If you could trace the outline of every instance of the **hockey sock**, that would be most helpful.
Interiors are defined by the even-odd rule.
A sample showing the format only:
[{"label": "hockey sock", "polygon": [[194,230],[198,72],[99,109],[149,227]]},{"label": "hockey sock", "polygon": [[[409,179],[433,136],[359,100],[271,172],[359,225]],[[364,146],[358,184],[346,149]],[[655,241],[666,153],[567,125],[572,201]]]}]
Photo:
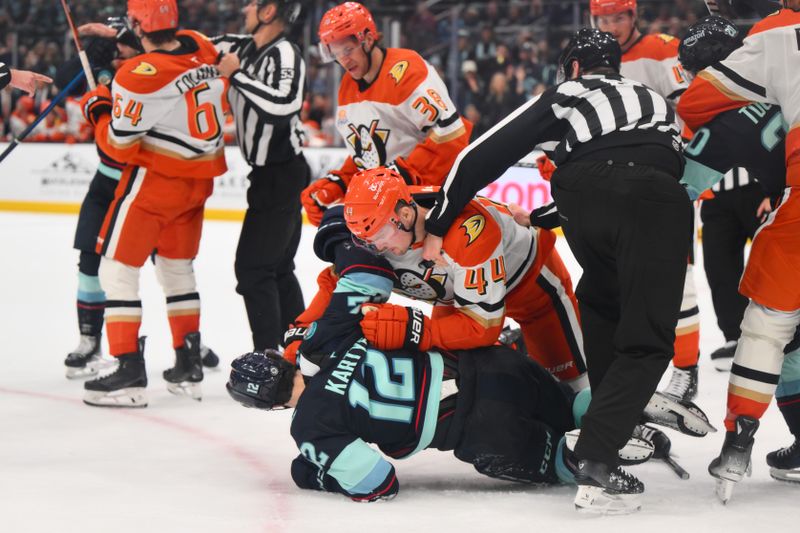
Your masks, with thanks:
[{"label": "hockey sock", "polygon": [[699,357],[699,340],[700,318],[697,302],[693,271],[694,265],[688,263],[679,317],[676,328],[676,336],[674,344],[674,352],[673,365],[678,368],[685,368],[697,365]]},{"label": "hockey sock", "polygon": [[103,317],[106,297],[100,285],[98,276],[91,276],[78,272],[77,308],[78,321],[80,333],[84,335],[98,336],[101,332],[103,323]]},{"label": "hockey sock", "polygon": [[800,348],[786,354],[782,368],[780,380],[776,392],[776,401],[791,433],[798,439],[800,439]]},{"label": "hockey sock", "polygon": [[200,299],[198,293],[193,292],[188,294],[172,296],[166,298],[168,318],[173,340],[173,347],[176,349],[183,346],[186,334],[199,331],[200,313]]},{"label": "hockey sock", "polygon": [[110,353],[115,356],[137,352],[139,331],[141,323],[142,309],[140,300],[125,301],[121,300],[108,300],[106,304],[105,315],[106,327]]},{"label": "hockey sock", "polygon": [[591,401],[591,390],[587,387],[576,394],[573,401],[572,410],[576,429],[581,427],[582,418],[588,409]]}]

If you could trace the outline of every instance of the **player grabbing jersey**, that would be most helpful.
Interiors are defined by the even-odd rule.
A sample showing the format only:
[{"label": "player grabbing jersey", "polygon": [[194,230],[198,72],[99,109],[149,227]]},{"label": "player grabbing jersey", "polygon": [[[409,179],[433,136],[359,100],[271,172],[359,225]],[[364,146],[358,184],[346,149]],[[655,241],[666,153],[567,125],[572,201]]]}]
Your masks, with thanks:
[{"label": "player grabbing jersey", "polygon": [[340,84],[336,117],[336,126],[350,154],[342,167],[310,185],[302,195],[303,204],[310,221],[318,226],[324,209],[341,201],[354,172],[381,166],[390,166],[400,173],[409,185],[440,185],[459,152],[468,144],[472,125],[460,116],[436,70],[413,50],[381,47],[381,36],[369,11],[358,2],[346,2],[329,10],[320,21],[319,34],[322,57],[330,61],[336,60],[347,72]]},{"label": "player grabbing jersey", "polygon": [[191,262],[199,248],[204,204],[213,189],[213,178],[226,171],[222,139],[223,97],[227,85],[214,66],[218,52],[201,33],[177,30],[178,12],[175,0],[129,0],[128,15],[134,32],[141,40],[144,53],[126,61],[118,68],[111,90],[103,86],[85,95],[82,101],[85,116],[94,127],[97,146],[115,159],[127,163],[98,237],[97,251],[103,255],[99,270],[100,284],[107,297],[105,315],[110,351],[120,361],[116,373],[85,384],[87,405],[139,407],[147,405],[144,391],[147,381],[143,360],[144,338],[138,339],[142,310],[138,291],[139,269],[155,249],[156,274],[167,297],[167,310],[177,364],[163,373],[170,391],[200,398],[199,383],[203,379],[199,337],[199,299]]}]

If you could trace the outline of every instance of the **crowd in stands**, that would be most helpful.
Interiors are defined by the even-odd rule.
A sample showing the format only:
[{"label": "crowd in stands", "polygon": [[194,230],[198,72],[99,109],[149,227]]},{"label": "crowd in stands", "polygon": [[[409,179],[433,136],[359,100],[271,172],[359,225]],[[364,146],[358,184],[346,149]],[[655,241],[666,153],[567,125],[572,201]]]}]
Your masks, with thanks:
[{"label": "crowd in stands", "polygon": [[[482,2],[365,0],[388,40],[389,21],[400,21],[399,45],[417,50],[440,71],[463,114],[475,124],[475,134],[481,134],[519,105],[555,83],[556,61],[564,40],[578,27],[589,24],[588,0],[491,0]],[[0,60],[15,67],[32,70],[54,77],[56,69],[75,52],[60,3],[49,0],[6,0],[0,8]],[[306,48],[308,64],[308,97],[302,113],[310,145],[325,146],[340,142],[333,123],[338,74],[334,66],[321,63],[316,53],[314,31],[322,13],[336,1],[306,0],[303,15],[294,32],[294,39]],[[240,32],[242,0],[179,0],[182,26],[212,35]],[[702,0],[639,0],[640,27],[644,30],[679,36],[705,12]],[[9,92],[0,93],[0,133],[5,138],[19,133],[30,124],[58,90],[53,87],[32,98]],[[89,140],[91,132],[81,124],[80,113],[75,101],[69,99],[65,106],[57,109],[29,140],[68,142]],[[124,14],[125,0],[71,0],[70,5],[76,24],[103,20]],[[233,143],[233,132],[229,126],[227,138]]]}]

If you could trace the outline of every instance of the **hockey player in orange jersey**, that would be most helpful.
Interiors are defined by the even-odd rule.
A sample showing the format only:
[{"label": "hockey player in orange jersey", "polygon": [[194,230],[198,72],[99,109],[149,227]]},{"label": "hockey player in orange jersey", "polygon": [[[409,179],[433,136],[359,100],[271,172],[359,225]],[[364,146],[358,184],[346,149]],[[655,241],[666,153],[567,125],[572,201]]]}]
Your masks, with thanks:
[{"label": "hockey player in orange jersey", "polygon": [[432,203],[439,187],[408,187],[398,173],[384,166],[356,173],[344,199],[344,219],[356,242],[384,255],[398,276],[398,293],[434,304],[432,317],[410,316],[406,307],[389,304],[375,304],[360,322],[365,336],[377,348],[391,350],[413,345],[423,351],[433,346],[452,350],[488,346],[497,342],[505,317],[512,318],[520,324],[529,355],[560,380],[579,391],[588,385],[577,306],[569,274],[555,248],[555,235],[549,230],[519,226],[505,205],[482,198],[471,200],[445,237],[443,249],[446,266],[422,261],[426,201]]},{"label": "hockey player in orange jersey", "polygon": [[96,141],[101,150],[126,165],[98,238],[97,251],[103,255],[99,271],[100,284],[107,297],[105,315],[110,351],[120,361],[116,373],[86,383],[85,403],[99,406],[144,407],[147,401],[144,392],[147,382],[143,355],[144,338],[138,339],[142,310],[138,290],[140,268],[155,249],[156,275],[167,297],[167,310],[176,356],[175,366],[163,372],[170,392],[190,394],[200,400],[199,382],[204,378],[200,359],[199,302],[192,265],[201,234],[204,204],[213,187],[212,179],[226,171],[222,140],[223,98],[227,85],[214,66],[217,50],[201,33],[177,30],[178,14],[176,0],[128,0],[128,17],[145,53],[121,63],[110,91],[103,85],[85,95],[81,102],[85,117],[94,127]]},{"label": "hockey player in orange jersey", "polygon": [[[678,60],[679,39],[665,34],[642,34],[637,26],[637,0],[590,0],[590,11],[593,25],[602,31],[610,32],[619,43],[623,53],[620,74],[631,79],[643,83],[661,95],[674,106],[688,86],[688,80]],[[665,392],[687,400],[691,400],[697,396],[697,366],[699,358],[699,333],[700,321],[693,270],[693,257],[689,257],[679,319],[676,330],[674,365],[673,374]]]},{"label": "hockey player in orange jersey", "polygon": [[346,2],[329,10],[321,19],[319,30],[321,56],[328,61],[336,61],[347,73],[342,79],[338,95],[336,126],[350,154],[341,168],[314,182],[303,192],[302,201],[310,222],[318,225],[325,207],[341,202],[352,175],[359,170],[385,166],[393,167],[410,185],[440,185],[459,152],[468,144],[472,125],[460,116],[443,82],[433,67],[413,50],[381,47],[381,36],[369,11],[358,2]]},{"label": "hockey player in orange jersey", "polygon": [[[752,447],[759,420],[769,406],[781,376],[796,372],[796,367],[784,359],[784,347],[791,341],[800,322],[800,283],[796,282],[800,261],[800,100],[797,96],[800,83],[800,0],[784,0],[784,8],[755,24],[741,46],[722,61],[700,72],[693,81],[678,109],[691,129],[699,128],[725,111],[738,109],[752,102],[779,105],[788,131],[785,142],[786,186],[778,206],[756,233],[746,268],[739,287],[741,293],[751,299],[741,324],[742,335],[737,346],[729,381],[725,424],[727,431],[720,455],[709,464],[709,473],[717,479],[717,496],[725,502],[730,499],[735,482],[741,481],[750,468]],[[767,462],[775,469],[791,475],[785,481],[797,481],[800,470],[800,449],[797,439],[793,445],[767,455]],[[785,404],[798,402],[796,389],[795,397],[780,406],[785,414]],[[798,425],[787,418],[796,437]]]}]

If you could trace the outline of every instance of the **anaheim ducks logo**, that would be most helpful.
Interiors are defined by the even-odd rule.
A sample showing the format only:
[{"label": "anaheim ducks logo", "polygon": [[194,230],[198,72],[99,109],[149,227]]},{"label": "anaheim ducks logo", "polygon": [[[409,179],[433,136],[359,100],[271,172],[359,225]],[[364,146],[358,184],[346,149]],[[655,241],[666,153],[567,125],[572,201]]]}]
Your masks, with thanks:
[{"label": "anaheim ducks logo", "polygon": [[373,120],[369,126],[361,125],[357,126],[351,123],[348,126],[351,132],[347,137],[346,140],[353,150],[353,162],[361,169],[369,169],[384,165],[387,161],[387,151],[386,147],[390,134],[390,130],[379,128],[379,120]]},{"label": "anaheim ducks logo", "polygon": [[157,70],[152,64],[142,61],[132,70],[132,73],[136,74],[149,76],[153,76],[157,74]]},{"label": "anaheim ducks logo", "polygon": [[465,231],[468,241],[467,246],[473,243],[480,235],[485,227],[485,219],[483,215],[473,215],[463,222],[461,226]]},{"label": "anaheim ducks logo", "polygon": [[407,70],[409,66],[408,61],[402,60],[393,65],[389,72],[389,76],[393,78],[396,85],[399,85]]},{"label": "anaheim ducks logo", "polygon": [[661,33],[657,35],[657,36],[666,43],[668,43],[676,39],[676,38],[670,35]]}]

